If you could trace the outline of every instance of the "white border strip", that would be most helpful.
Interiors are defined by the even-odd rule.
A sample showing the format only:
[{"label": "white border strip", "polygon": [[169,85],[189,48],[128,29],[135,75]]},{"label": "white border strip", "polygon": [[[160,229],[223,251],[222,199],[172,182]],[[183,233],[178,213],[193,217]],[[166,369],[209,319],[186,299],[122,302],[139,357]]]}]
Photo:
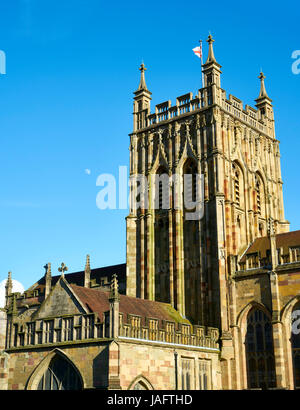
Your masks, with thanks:
[{"label": "white border strip", "polygon": [[147,342],[153,344],[162,344],[170,346],[175,346],[188,348],[203,349],[218,352],[221,350],[217,348],[202,347],[200,346],[189,345],[173,343],[160,341],[154,341],[146,339],[136,338],[121,336],[119,336],[118,339],[123,339],[127,340],[138,341]]}]

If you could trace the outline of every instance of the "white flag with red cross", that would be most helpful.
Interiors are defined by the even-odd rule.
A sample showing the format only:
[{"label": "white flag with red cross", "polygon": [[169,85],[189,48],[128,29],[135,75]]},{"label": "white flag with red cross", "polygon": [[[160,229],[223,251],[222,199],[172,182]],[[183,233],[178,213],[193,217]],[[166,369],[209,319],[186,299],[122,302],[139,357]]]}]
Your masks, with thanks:
[{"label": "white flag with red cross", "polygon": [[202,44],[199,46],[194,48],[193,51],[195,54],[196,55],[200,58],[202,58]]}]

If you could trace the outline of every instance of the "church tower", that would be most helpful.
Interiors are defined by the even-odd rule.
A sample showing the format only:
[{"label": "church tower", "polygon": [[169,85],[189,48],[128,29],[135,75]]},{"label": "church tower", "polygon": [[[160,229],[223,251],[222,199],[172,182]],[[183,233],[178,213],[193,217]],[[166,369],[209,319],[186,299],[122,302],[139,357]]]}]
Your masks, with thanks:
[{"label": "church tower", "polygon": [[[178,97],[174,106],[169,100],[156,105],[154,113],[150,113],[151,94],[146,85],[144,64],[140,66],[141,77],[139,86],[134,98],[134,129],[130,136],[130,158],[131,204],[138,198],[139,206],[131,206],[127,221],[127,295],[171,303],[179,312],[193,323],[220,327],[222,345],[231,349],[231,321],[229,285],[231,272],[235,270],[240,257],[247,247],[255,238],[266,235],[268,219],[272,217],[276,234],[289,231],[289,224],[284,217],[280,164],[279,141],[275,139],[273,108],[265,89],[264,74],[260,74],[261,88],[255,109],[248,105],[244,107],[241,100],[225,92],[221,87],[221,67],[214,55],[212,35],[208,39],[208,57],[203,67],[204,85],[194,97],[191,92]],[[185,190],[193,199],[198,191],[203,194],[194,203],[203,210],[196,219],[191,216],[194,210],[185,206]],[[140,201],[140,185],[144,185],[148,200]],[[186,176],[190,176],[191,184],[186,188]],[[162,188],[169,183],[168,193]]]}]

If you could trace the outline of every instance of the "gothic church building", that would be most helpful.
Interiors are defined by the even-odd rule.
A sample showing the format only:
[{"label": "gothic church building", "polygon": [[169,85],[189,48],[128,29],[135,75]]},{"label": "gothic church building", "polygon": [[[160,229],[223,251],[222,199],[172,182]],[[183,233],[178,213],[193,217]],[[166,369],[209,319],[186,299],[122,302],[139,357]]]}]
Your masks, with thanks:
[{"label": "gothic church building", "polygon": [[[134,127],[130,137],[130,178],[133,182],[138,174],[150,182],[145,191],[159,206],[150,207],[142,201],[135,207],[138,184],[131,183],[131,206],[126,222],[127,239],[126,264],[91,269],[89,255],[83,271],[67,273],[67,267],[62,263],[58,275],[52,275],[50,262],[45,267],[45,274],[23,294],[12,292],[12,280],[9,272],[6,287],[6,305],[0,312],[0,389],[31,390],[128,389],[179,390],[256,389],[300,389],[300,333],[296,322],[300,308],[300,231],[289,232],[289,222],[285,219],[280,164],[279,142],[276,138],[272,102],[266,91],[263,72],[260,76],[260,90],[254,109],[221,88],[221,67],[214,56],[213,39],[208,36],[209,50],[207,60],[202,67],[204,83],[196,95],[188,93],[177,98],[174,106],[169,100],[156,105],[154,113],[150,111],[151,94],[146,85],[144,64],[140,66],[141,76],[133,104]],[[187,208],[184,201],[185,183],[184,175],[191,175],[191,198],[199,187],[196,175],[203,176],[202,215],[198,218],[191,218],[194,209]],[[177,176],[176,184],[171,177],[167,199],[162,192],[162,175]],[[158,176],[159,185],[151,186],[154,176]],[[161,206],[166,198],[168,206]]]}]

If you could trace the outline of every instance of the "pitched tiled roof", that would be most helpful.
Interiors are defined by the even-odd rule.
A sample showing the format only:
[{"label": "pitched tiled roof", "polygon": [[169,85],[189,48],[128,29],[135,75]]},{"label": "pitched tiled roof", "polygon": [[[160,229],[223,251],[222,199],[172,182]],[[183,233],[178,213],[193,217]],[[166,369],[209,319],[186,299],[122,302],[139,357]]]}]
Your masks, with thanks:
[{"label": "pitched tiled roof", "polygon": [[[142,317],[142,321],[145,325],[145,318],[155,318],[161,320],[166,320],[181,323],[190,323],[181,316],[170,304],[127,296],[125,295],[120,295],[120,300],[119,311],[125,315],[124,319],[126,322],[128,314],[138,315]],[[70,285],[71,288],[83,304],[92,312],[97,313],[100,319],[103,320],[103,313],[109,310],[109,292],[98,288],[93,289],[75,285]]]},{"label": "pitched tiled roof", "polygon": [[[125,294],[126,284],[126,263],[122,264],[114,265],[100,268],[92,269],[91,270],[90,278],[92,282],[94,279],[99,286],[101,278],[107,278],[108,283],[110,282],[113,274],[116,274],[118,279],[121,294],[123,291]],[[69,273],[65,273],[65,278],[68,283],[77,285],[82,286],[84,285],[84,271],[79,271],[77,272]],[[44,276],[30,288],[31,290],[35,289],[39,289],[43,293],[45,286],[45,278]],[[52,276],[52,286],[54,286],[59,279],[60,275]]]},{"label": "pitched tiled roof", "polygon": [[[276,248],[283,248],[283,252],[286,253],[289,247],[300,246],[300,230],[296,230],[298,231],[293,231],[285,233],[277,234],[276,237]],[[243,256],[242,261],[245,259],[245,255],[260,252],[262,258],[266,256],[266,251],[270,249],[270,237],[262,237],[256,239],[248,248]]]}]

